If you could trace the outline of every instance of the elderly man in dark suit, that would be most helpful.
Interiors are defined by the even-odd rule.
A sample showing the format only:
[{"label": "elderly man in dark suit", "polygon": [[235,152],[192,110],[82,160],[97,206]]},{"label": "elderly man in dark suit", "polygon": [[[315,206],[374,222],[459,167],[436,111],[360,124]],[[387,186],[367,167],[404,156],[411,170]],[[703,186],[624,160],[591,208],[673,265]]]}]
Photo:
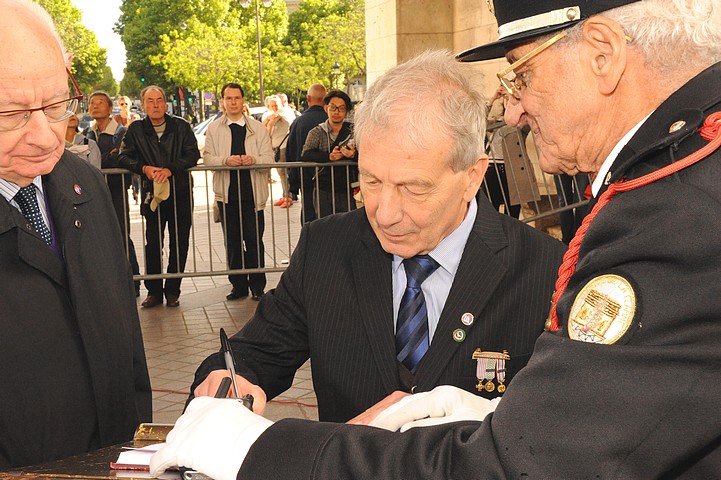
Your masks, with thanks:
[{"label": "elderly man in dark suit", "polygon": [[123,242],[105,181],[99,171],[64,149],[67,119],[74,114],[80,95],[68,91],[68,58],[47,13],[37,4],[27,0],[0,0],[0,40],[6,49],[0,71],[0,350],[0,470],[58,459],[130,440],[139,422],[151,420],[151,394],[129,263],[124,255]]},{"label": "elderly man in dark suit", "polygon": [[[498,73],[510,97],[505,119],[512,123],[528,122],[536,135],[541,167],[548,172],[592,173],[593,207],[571,244],[561,267],[548,328],[539,338],[529,364],[515,379],[493,413],[482,421],[416,429],[400,434],[371,428],[283,421],[273,425],[231,402],[202,398],[186,419],[208,428],[204,417],[228,406],[237,416],[222,426],[244,441],[214,458],[243,479],[307,478],[600,479],[721,479],[721,282],[721,214],[721,27],[719,0],[588,0],[580,3],[557,0],[494,0],[501,40],[458,55],[464,62],[506,57],[512,65]],[[449,387],[456,395],[443,394],[441,404],[434,393],[401,401],[398,413],[411,419],[466,406],[465,392]],[[178,431],[175,437],[203,441],[210,437]],[[246,440],[262,433],[249,449]]]},{"label": "elderly man in dark suit", "polygon": [[[310,357],[321,421],[345,422],[398,391],[423,393],[439,385],[455,385],[482,403],[501,394],[527,361],[546,319],[553,282],[564,248],[560,242],[508,216],[497,213],[487,200],[475,201],[488,164],[482,148],[485,128],[485,102],[449,55],[435,51],[399,67],[377,80],[355,116],[361,186],[365,209],[319,219],[305,226],[288,268],[275,291],[262,300],[252,321],[231,340],[240,373],[241,394],[252,393],[261,412],[266,394],[271,398],[289,387],[296,369]],[[221,357],[214,355],[201,364],[194,384],[196,396],[212,394],[225,373]]]}]

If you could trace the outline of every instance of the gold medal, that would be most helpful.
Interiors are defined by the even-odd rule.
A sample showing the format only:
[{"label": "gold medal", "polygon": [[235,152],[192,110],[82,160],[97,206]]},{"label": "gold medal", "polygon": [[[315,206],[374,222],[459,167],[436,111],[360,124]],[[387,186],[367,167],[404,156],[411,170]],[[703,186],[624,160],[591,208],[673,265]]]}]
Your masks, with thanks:
[{"label": "gold medal", "polygon": [[506,389],[506,386],[504,384],[500,384],[498,387],[498,392],[500,393],[504,393]]},{"label": "gold medal", "polygon": [[495,385],[492,380],[491,382],[490,379],[485,385],[484,387],[487,392],[493,392],[495,388]]}]

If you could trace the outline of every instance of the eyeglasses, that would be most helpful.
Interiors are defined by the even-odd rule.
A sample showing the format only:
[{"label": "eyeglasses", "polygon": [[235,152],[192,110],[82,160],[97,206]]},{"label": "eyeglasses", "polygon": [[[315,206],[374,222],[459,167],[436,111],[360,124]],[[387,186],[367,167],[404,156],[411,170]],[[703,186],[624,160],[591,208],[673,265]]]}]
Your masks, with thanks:
[{"label": "eyeglasses", "polygon": [[337,112],[343,113],[347,112],[347,108],[344,106],[337,106],[333,104],[328,104],[327,107],[329,111],[334,112],[339,111]]},{"label": "eyeglasses", "polygon": [[77,107],[79,102],[83,97],[81,90],[71,73],[66,66],[66,71],[72,83],[77,95],[70,98],[49,104],[45,106],[29,109],[2,111],[0,113],[0,132],[5,132],[19,129],[25,126],[29,121],[30,117],[33,112],[42,111],[45,115],[49,123],[56,123],[67,119],[76,113]]},{"label": "eyeglasses", "polygon": [[505,69],[497,74],[498,79],[508,94],[514,97],[515,99],[520,100],[520,92],[526,85],[521,75],[517,76],[511,79],[505,77],[547,49],[567,35],[567,30],[563,30],[524,55]]}]

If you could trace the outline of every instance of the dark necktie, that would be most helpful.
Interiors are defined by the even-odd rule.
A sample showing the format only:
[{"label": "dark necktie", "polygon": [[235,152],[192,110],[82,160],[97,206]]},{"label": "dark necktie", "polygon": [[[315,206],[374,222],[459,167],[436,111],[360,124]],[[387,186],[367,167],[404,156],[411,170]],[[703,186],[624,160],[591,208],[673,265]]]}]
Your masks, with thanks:
[{"label": "dark necktie", "polygon": [[36,194],[36,187],[32,184],[20,189],[14,198],[18,204],[23,214],[33,227],[33,228],[43,239],[48,245],[52,245],[52,235],[48,227],[44,221],[41,213],[39,207]]},{"label": "dark necktie", "polygon": [[440,265],[428,255],[420,255],[403,260],[407,280],[407,285],[401,301],[397,319],[396,332],[396,343],[397,359],[414,375],[418,364],[429,348],[429,335],[427,309],[424,295],[421,289],[421,285]]}]

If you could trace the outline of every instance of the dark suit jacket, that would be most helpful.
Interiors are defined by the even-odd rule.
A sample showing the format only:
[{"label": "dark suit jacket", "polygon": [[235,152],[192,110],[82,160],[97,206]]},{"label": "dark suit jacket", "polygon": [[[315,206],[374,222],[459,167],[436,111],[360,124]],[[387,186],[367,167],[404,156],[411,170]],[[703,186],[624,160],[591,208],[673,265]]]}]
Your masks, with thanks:
[{"label": "dark suit jacket", "polygon": [[151,420],[151,392],[129,264],[124,254],[123,241],[104,179],[99,171],[67,151],[51,173],[42,178],[63,259],[58,258],[36,233],[26,228],[27,222],[18,210],[0,197],[0,398],[0,469],[43,462],[83,452],[92,447],[107,446],[130,440],[139,422]]},{"label": "dark suit jacket", "polygon": [[[367,220],[365,209],[312,222],[304,227],[288,268],[274,291],[263,298],[254,317],[244,329],[231,339],[239,370],[262,387],[270,399],[289,388],[296,370],[310,357],[313,381],[319,405],[319,419],[330,421],[346,421],[401,387],[395,351],[392,303],[391,255],[383,251]],[[564,247],[560,242],[509,217],[495,212],[486,200],[479,204],[476,220],[431,344],[416,373],[417,391],[426,391],[442,384],[454,385],[477,394],[476,361],[471,358],[475,349],[498,352],[507,350],[511,358],[507,363],[507,381],[526,364],[536,339],[543,329],[555,277]],[[212,370],[225,367],[217,354],[205,361],[198,370],[193,388]],[[461,328],[467,331],[467,339],[460,344],[452,339],[453,331]],[[473,325],[466,328],[460,321],[466,311],[476,316]]]},{"label": "dark suit jacket", "polygon": [[[277,422],[256,441],[240,472],[243,479],[325,478],[586,479],[721,478],[721,214],[721,151],[717,150],[700,162],[646,186],[616,196],[593,220],[582,243],[577,267],[559,304],[560,332],[541,334],[529,365],[516,377],[495,412],[480,424],[472,422],[394,434],[375,429],[293,421]],[[721,64],[716,64],[697,76],[658,107],[620,153],[610,171],[612,180],[637,178],[671,164],[710,143],[697,131],[709,114],[721,111]],[[582,288],[598,277],[611,274],[624,278],[631,286],[636,305],[629,328],[614,344],[597,344],[568,338],[572,304],[583,299]]]}]

